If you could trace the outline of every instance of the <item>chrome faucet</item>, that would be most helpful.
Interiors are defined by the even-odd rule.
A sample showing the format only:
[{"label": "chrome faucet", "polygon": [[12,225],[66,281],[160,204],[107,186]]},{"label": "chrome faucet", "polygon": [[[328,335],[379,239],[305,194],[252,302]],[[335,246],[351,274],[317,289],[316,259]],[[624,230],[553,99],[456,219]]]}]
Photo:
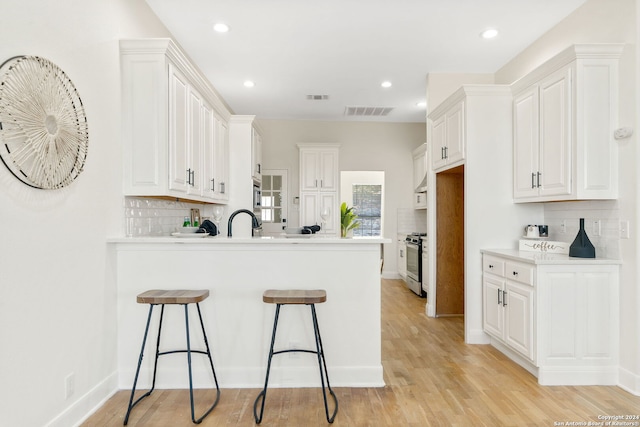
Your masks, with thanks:
[{"label": "chrome faucet", "polygon": [[235,216],[240,213],[245,213],[251,216],[252,220],[252,236],[254,236],[254,230],[261,230],[261,225],[258,219],[253,212],[246,209],[240,209],[233,212],[230,216],[228,222],[228,237],[232,237],[232,222]]}]

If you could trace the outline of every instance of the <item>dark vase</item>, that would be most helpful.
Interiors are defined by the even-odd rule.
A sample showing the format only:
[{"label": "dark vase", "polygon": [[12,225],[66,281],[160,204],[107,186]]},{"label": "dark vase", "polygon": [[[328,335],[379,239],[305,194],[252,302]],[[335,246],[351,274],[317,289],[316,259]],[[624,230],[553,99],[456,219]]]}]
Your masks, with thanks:
[{"label": "dark vase", "polygon": [[580,218],[580,228],[578,234],[573,242],[570,247],[569,254],[570,257],[591,258],[595,258],[595,248],[589,239],[585,231],[584,226],[584,218]]}]

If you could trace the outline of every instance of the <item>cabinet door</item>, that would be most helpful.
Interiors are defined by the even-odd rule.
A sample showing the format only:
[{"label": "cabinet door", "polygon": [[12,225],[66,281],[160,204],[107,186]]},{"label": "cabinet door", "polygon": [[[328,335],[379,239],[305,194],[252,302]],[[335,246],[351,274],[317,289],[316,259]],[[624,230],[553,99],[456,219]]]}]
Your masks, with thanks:
[{"label": "cabinet door", "polygon": [[214,196],[217,201],[228,201],[229,197],[228,179],[229,175],[229,139],[228,124],[216,115],[215,120],[216,134],[215,151],[214,188],[215,186]]},{"label": "cabinet door", "polygon": [[316,213],[316,223],[321,225],[321,219],[320,214],[323,208],[328,207],[331,214],[325,226],[325,234],[330,234],[337,235],[339,232],[339,221],[340,213],[339,208],[337,204],[337,193],[320,193],[320,205]]},{"label": "cabinet door", "polygon": [[209,104],[203,103],[202,110],[202,122],[203,144],[202,179],[202,193],[203,197],[214,199],[214,195],[215,175],[214,176],[215,164],[215,120],[213,112]]},{"label": "cabinet door", "polygon": [[300,158],[301,178],[300,187],[301,185],[301,191],[315,191],[318,187],[319,163],[319,154],[317,151],[309,150],[302,150]]},{"label": "cabinet door", "polygon": [[537,181],[539,141],[539,105],[538,86],[534,85],[516,96],[513,103],[514,143],[514,199],[538,196],[538,185]]},{"label": "cabinet door", "polygon": [[503,303],[505,310],[505,318],[504,341],[511,347],[529,359],[534,361],[533,344],[533,288],[521,285],[508,281],[506,284]]},{"label": "cabinet door", "polygon": [[406,242],[403,240],[398,240],[398,251],[397,255],[398,273],[403,279],[406,278]]},{"label": "cabinet door", "polygon": [[447,164],[454,163],[464,159],[465,155],[464,106],[465,102],[461,102],[446,113],[446,146],[445,155]]},{"label": "cabinet door", "polygon": [[483,328],[485,332],[500,339],[503,339],[504,317],[504,309],[502,305],[503,298],[502,293],[504,286],[504,280],[492,276],[484,275],[483,280]]},{"label": "cabinet door", "polygon": [[260,134],[256,130],[252,128],[252,178],[260,182],[262,178],[262,139]]},{"label": "cabinet door", "polygon": [[321,151],[319,154],[320,169],[319,180],[319,187],[320,191],[338,191],[337,174],[338,166],[337,161],[338,163],[337,154],[333,151]]},{"label": "cabinet door", "polygon": [[571,100],[571,67],[565,67],[542,80],[540,84],[540,152],[539,169],[540,173],[539,192],[540,196],[561,195],[571,194]]},{"label": "cabinet door", "polygon": [[301,221],[300,226],[308,226],[316,224],[319,216],[317,213],[320,209],[320,197],[318,192],[307,192],[301,193],[300,200],[300,219]]},{"label": "cabinet door", "polygon": [[187,188],[187,194],[202,196],[202,182],[204,178],[202,174],[203,132],[203,121],[202,117],[203,113],[202,99],[199,93],[194,90],[193,88],[189,87],[188,92],[188,98],[189,102],[188,111],[188,133],[187,131],[188,140],[187,151],[188,159],[187,163],[190,176]]},{"label": "cabinet door", "polygon": [[446,145],[446,116],[444,115],[434,121],[432,127],[432,153],[431,157],[432,161],[432,168],[435,170],[446,165],[447,162],[444,153]]},{"label": "cabinet door", "polygon": [[188,140],[188,87],[186,78],[177,70],[172,65],[169,68],[169,189],[186,193],[189,179],[188,174],[187,150]]}]

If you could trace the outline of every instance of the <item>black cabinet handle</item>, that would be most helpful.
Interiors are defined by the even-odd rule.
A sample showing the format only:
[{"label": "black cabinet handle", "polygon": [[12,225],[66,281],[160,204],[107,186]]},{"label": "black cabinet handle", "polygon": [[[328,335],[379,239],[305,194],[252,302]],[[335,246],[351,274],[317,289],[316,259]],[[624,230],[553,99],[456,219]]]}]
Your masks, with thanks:
[{"label": "black cabinet handle", "polygon": [[502,290],[500,289],[498,289],[498,305],[501,305],[502,303],[501,298]]},{"label": "black cabinet handle", "polygon": [[502,305],[505,306],[507,306],[506,300],[507,298],[507,292],[505,291],[502,292],[503,300]]},{"label": "black cabinet handle", "polygon": [[518,276],[518,272],[517,271],[513,271],[513,276],[517,276],[516,277]]},{"label": "black cabinet handle", "polygon": [[540,180],[541,174],[538,170],[537,175],[537,186],[538,188],[541,187]]}]

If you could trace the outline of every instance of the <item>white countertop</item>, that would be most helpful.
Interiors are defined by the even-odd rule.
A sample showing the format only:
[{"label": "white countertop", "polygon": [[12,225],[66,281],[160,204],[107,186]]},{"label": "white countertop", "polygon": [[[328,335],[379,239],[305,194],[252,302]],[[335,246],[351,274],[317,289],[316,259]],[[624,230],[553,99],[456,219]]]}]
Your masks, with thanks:
[{"label": "white countertop", "polygon": [[565,254],[520,251],[516,249],[483,249],[480,253],[511,259],[516,261],[540,265],[565,265],[569,264],[580,265],[588,264],[593,265],[613,265],[622,264],[622,260],[618,259],[596,258],[582,258],[570,257]]},{"label": "white countertop", "polygon": [[391,239],[382,237],[365,237],[341,238],[333,236],[309,235],[312,237],[294,237],[288,238],[283,236],[271,237],[230,237],[220,235],[216,236],[199,237],[195,238],[189,237],[159,236],[119,237],[114,237],[106,239],[108,243],[126,243],[135,244],[142,243],[146,244],[151,243],[167,243],[203,245],[220,244],[279,244],[283,245],[290,244],[321,245],[331,244],[350,245],[376,244],[391,243]]}]

